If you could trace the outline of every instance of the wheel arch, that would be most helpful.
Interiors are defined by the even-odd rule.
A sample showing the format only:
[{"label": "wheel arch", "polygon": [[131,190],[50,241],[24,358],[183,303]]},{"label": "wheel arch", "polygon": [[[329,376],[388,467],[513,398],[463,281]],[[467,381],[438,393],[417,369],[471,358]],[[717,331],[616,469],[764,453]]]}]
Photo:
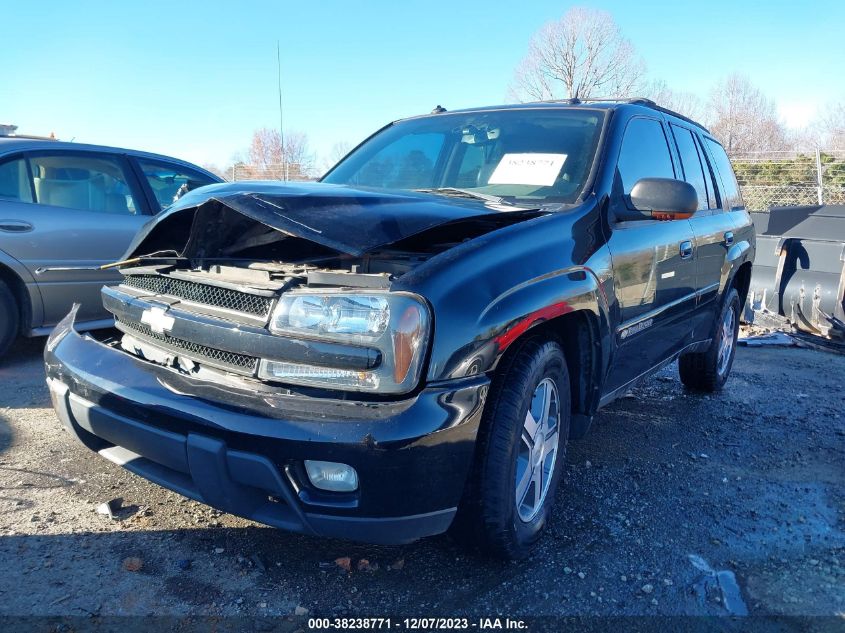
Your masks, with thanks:
[{"label": "wheel arch", "polygon": [[588,310],[578,310],[555,318],[538,325],[524,336],[538,336],[558,341],[562,347],[569,371],[571,413],[570,438],[575,439],[583,437],[586,433],[600,400],[604,361],[602,353],[599,318],[596,314]]},{"label": "wheel arch", "polygon": [[740,311],[745,304],[750,288],[752,268],[752,261],[746,261],[740,265],[734,274],[729,287],[735,288],[739,294],[740,304]]},{"label": "wheel arch", "polygon": [[581,438],[587,431],[592,417],[599,405],[603,380],[610,357],[611,338],[607,302],[597,278],[590,269],[581,268],[566,270],[522,286],[508,293],[489,306],[481,318],[482,330],[488,326],[492,316],[501,323],[502,315],[522,315],[508,321],[495,338],[499,356],[487,371],[496,371],[503,357],[528,338],[541,336],[558,341],[563,348],[569,369],[572,411],[570,438]]},{"label": "wheel arch", "polygon": [[0,278],[10,289],[16,301],[18,308],[20,321],[19,328],[19,334],[26,334],[31,328],[33,312],[33,301],[28,290],[27,285],[17,272],[0,259]]}]

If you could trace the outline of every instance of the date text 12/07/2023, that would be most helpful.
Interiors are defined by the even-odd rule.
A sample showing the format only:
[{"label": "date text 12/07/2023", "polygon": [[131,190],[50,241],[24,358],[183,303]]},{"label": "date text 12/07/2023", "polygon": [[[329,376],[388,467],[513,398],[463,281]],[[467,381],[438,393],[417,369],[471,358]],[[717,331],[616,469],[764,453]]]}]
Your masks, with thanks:
[{"label": "date text 12/07/2023", "polygon": [[382,617],[350,617],[346,618],[308,618],[308,630],[314,631],[331,630],[383,630],[400,629],[420,631],[445,630],[528,630],[528,625],[524,620],[518,619],[494,617],[484,617],[475,619],[463,618],[433,617],[416,617],[397,619]]}]

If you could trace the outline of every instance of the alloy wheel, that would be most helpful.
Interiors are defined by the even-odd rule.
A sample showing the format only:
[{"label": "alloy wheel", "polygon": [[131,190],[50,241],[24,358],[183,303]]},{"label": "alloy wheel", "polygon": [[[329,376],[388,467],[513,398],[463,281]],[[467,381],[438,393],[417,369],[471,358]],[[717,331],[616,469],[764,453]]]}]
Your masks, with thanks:
[{"label": "alloy wheel", "polygon": [[727,370],[731,357],[734,345],[735,313],[732,307],[726,311],[721,324],[721,333],[717,363],[717,371],[720,376],[724,375]]},{"label": "alloy wheel", "polygon": [[517,459],[515,497],[516,508],[519,518],[526,523],[534,519],[540,511],[551,483],[558,451],[560,406],[557,388],[553,380],[546,378],[539,383],[535,389],[523,425]]}]

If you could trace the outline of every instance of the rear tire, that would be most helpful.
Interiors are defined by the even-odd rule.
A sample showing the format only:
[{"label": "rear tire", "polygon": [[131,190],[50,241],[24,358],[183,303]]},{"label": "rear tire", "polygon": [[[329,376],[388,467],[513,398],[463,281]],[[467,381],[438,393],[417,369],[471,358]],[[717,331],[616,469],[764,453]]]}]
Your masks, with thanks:
[{"label": "rear tire", "polygon": [[4,356],[15,339],[19,331],[20,325],[20,311],[14,295],[8,285],[2,280],[0,280],[0,359]]},{"label": "rear tire", "polygon": [[558,343],[537,338],[527,340],[503,360],[491,384],[479,433],[475,467],[453,531],[466,543],[480,546],[487,552],[504,559],[520,559],[528,555],[545,527],[564,468],[566,444],[570,425],[570,385],[565,356]]},{"label": "rear tire", "polygon": [[710,347],[705,352],[684,354],[679,359],[679,372],[682,383],[690,389],[706,392],[715,392],[723,387],[730,373],[735,355],[739,326],[740,307],[739,296],[735,288],[731,288],[728,293],[718,314]]}]

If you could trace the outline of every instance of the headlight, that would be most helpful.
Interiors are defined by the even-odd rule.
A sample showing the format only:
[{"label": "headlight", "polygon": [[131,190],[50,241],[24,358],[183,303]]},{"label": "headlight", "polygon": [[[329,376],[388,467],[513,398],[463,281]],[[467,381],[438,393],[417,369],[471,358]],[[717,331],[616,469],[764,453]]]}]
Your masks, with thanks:
[{"label": "headlight", "polygon": [[356,335],[363,337],[375,337],[385,332],[390,316],[390,309],[386,298],[377,296],[349,294],[347,295],[300,295],[283,297],[273,319],[273,328],[278,331],[296,331],[306,333]]},{"label": "headlight", "polygon": [[271,318],[269,328],[271,332],[300,338],[368,347],[378,351],[381,361],[376,367],[366,370],[353,370],[262,359],[259,369],[259,377],[294,384],[350,390],[389,393],[404,393],[412,390],[418,381],[430,328],[429,312],[425,303],[419,298],[409,294],[361,292],[338,292],[332,293],[304,291],[286,293],[280,300]]}]

